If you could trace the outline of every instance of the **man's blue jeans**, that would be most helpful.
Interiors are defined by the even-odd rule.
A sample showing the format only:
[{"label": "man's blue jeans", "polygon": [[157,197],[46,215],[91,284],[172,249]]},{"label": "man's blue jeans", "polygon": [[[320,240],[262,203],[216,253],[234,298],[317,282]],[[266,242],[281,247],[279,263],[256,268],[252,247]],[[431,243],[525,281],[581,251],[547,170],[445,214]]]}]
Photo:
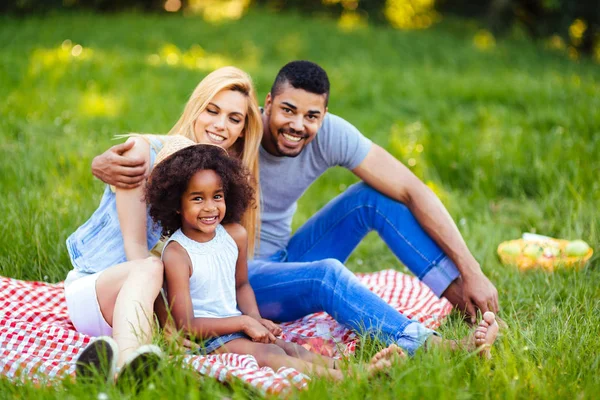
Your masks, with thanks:
[{"label": "man's blue jeans", "polygon": [[254,290],[261,314],[265,318],[283,322],[297,319],[311,313],[325,311],[339,322],[356,331],[378,337],[388,344],[396,343],[411,354],[431,335],[432,331],[402,315],[363,285],[343,264],[354,249],[369,231],[376,230],[395,255],[439,297],[460,274],[454,264],[425,232],[405,205],[387,197],[364,183],[357,183],[334,199],[304,224],[291,238],[286,249],[280,251],[266,259],[251,260],[249,264],[249,279]]}]

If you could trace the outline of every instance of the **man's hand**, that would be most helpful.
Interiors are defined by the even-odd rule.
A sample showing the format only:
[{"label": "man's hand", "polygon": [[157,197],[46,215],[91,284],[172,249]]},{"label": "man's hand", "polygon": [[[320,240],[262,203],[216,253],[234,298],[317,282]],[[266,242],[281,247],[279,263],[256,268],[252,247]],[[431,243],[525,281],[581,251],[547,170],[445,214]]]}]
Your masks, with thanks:
[{"label": "man's hand", "polygon": [[125,143],[119,144],[112,147],[102,154],[94,158],[92,164],[92,172],[95,177],[108,184],[124,189],[129,189],[137,187],[143,182],[146,176],[147,166],[144,158],[123,155],[134,146],[134,142],[133,138],[129,138]]},{"label": "man's hand", "polygon": [[280,326],[272,321],[267,319],[261,318],[257,320],[275,336],[279,336],[282,332],[282,330]]},{"label": "man's hand", "polygon": [[497,314],[499,309],[498,300],[498,293],[496,288],[486,276],[481,271],[472,275],[462,277],[463,283],[463,299],[466,306],[466,310],[471,319],[472,324],[476,323],[477,308],[481,311],[482,314],[487,311],[491,311]]},{"label": "man's hand", "polygon": [[276,339],[274,335],[264,326],[260,322],[253,318],[246,315],[243,326],[243,332],[249,336],[253,341],[263,343],[275,343]]}]

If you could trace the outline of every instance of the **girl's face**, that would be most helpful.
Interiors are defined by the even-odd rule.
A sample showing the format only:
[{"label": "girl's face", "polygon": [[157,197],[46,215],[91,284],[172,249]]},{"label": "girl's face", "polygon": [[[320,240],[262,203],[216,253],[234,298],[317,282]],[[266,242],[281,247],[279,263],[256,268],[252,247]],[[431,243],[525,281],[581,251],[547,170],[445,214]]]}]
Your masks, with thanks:
[{"label": "girl's face", "polygon": [[181,198],[182,231],[187,236],[199,242],[206,242],[214,238],[217,225],[225,218],[226,206],[223,187],[221,179],[215,171],[211,170],[200,170],[194,174],[190,180],[186,191]]},{"label": "girl's face", "polygon": [[244,94],[238,91],[228,90],[223,90],[215,95],[211,100],[205,109],[194,123],[194,131],[197,143],[219,145],[225,149],[227,149],[232,146],[239,137],[243,136],[248,107],[247,98]]}]

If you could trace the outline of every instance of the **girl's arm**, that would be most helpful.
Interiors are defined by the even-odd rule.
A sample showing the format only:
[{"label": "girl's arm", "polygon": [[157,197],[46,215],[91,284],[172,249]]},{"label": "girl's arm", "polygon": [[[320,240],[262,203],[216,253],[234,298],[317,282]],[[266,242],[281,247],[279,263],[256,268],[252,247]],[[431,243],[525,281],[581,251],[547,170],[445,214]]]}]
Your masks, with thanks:
[{"label": "girl's arm", "polygon": [[[130,189],[116,188],[116,203],[119,222],[124,243],[124,248],[127,260],[143,259],[149,256],[149,251],[147,243],[147,217],[146,204],[144,200],[144,193],[146,185],[145,180],[142,185]],[[133,138],[134,146],[123,155],[130,157],[145,158],[146,174],[149,172],[150,146],[143,138],[137,137]]]},{"label": "girl's arm", "polygon": [[186,250],[178,242],[170,242],[163,253],[163,261],[165,269],[168,301],[170,311],[177,329],[184,331],[187,335],[197,338],[207,338],[229,334],[242,331],[254,338],[256,337],[256,322],[246,315],[224,318],[195,318],[190,294],[189,281],[192,270],[191,261]]},{"label": "girl's arm", "polygon": [[257,304],[254,292],[249,282],[248,276],[247,257],[247,251],[248,241],[247,232],[243,226],[239,224],[233,223],[224,226],[227,231],[237,244],[238,248],[238,259],[236,265],[236,296],[238,308],[242,313],[251,317],[258,321],[269,330],[273,334],[278,336],[281,332],[281,328],[276,324],[269,320],[263,319],[260,314]]}]

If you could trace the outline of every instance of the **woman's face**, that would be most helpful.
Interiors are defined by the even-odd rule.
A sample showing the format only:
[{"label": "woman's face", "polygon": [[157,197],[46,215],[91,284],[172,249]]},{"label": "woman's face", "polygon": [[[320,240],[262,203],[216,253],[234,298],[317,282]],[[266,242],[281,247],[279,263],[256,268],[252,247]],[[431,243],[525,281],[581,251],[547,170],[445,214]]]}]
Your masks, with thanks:
[{"label": "woman's face", "polygon": [[208,105],[195,122],[194,125],[194,131],[197,142],[204,144],[213,144],[227,149],[232,146],[239,137],[243,136],[248,107],[247,98],[244,94],[238,91],[228,90],[223,90],[215,95],[210,101]]}]

